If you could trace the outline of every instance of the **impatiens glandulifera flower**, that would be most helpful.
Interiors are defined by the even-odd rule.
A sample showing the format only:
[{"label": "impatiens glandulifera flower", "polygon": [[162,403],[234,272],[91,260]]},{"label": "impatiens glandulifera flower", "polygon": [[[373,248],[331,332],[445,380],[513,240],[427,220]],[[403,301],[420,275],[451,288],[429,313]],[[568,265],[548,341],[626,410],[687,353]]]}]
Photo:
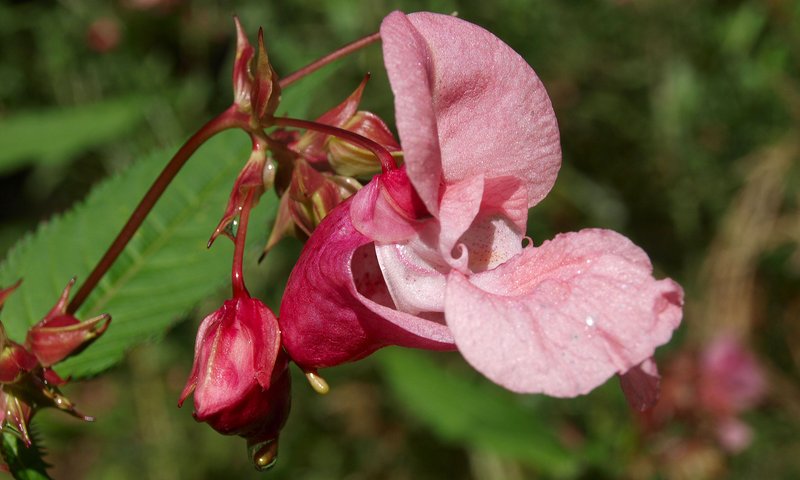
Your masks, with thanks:
[{"label": "impatiens glandulifera flower", "polygon": [[381,28],[384,58],[395,100],[396,116],[405,165],[384,172],[328,215],[308,241],[287,285],[279,317],[285,349],[306,372],[358,359],[385,345],[459,350],[469,364],[495,382],[513,391],[567,397],[586,393],[616,374],[622,374],[624,390],[636,408],[649,408],[657,397],[657,373],[650,359],[656,347],[667,342],[682,317],[682,288],[671,279],[654,280],[648,255],[622,235],[608,230],[590,229],[560,235],[535,248],[525,236],[529,208],[541,201],[554,184],[561,160],[557,121],[543,84],[518,54],[486,30],[454,17],[427,13],[405,15],[397,11],[384,18]]},{"label": "impatiens glandulifera flower", "polygon": [[[28,331],[26,342],[22,345],[9,339],[1,322],[0,325],[0,428],[6,425],[12,426],[26,445],[32,445],[28,430],[29,421],[39,408],[54,407],[78,418],[89,421],[94,419],[78,413],[71,402],[59,392],[58,387],[66,383],[50,366],[70,356],[79,353],[100,336],[107,328],[111,319],[105,314],[83,322],[66,312],[68,297],[76,279],[71,279],[56,304],[45,317]],[[0,309],[6,298],[21,284],[17,282],[14,286],[0,290]]]}]

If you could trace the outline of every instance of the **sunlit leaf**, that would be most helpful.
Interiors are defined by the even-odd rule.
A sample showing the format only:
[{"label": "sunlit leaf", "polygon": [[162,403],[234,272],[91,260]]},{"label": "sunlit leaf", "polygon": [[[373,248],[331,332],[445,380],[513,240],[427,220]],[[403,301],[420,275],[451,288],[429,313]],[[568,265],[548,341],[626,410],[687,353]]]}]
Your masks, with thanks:
[{"label": "sunlit leaf", "polygon": [[[95,374],[120,360],[125,351],[139,342],[158,336],[199,301],[211,295],[221,285],[230,281],[231,242],[219,240],[209,252],[206,243],[224,209],[235,176],[248,157],[247,137],[238,131],[218,136],[200,149],[174,181],[129,245],[77,314],[81,319],[107,312],[112,315],[112,323],[107,332],[84,352],[56,366],[59,373],[80,377]],[[17,244],[0,268],[0,285],[9,285],[18,278],[25,279],[22,285],[8,300],[0,317],[13,339],[22,340],[27,329],[47,312],[68,280],[73,276],[83,279],[103,253],[146,189],[172,154],[171,149],[145,158],[124,173],[106,181],[92,192],[87,201],[65,215],[42,224],[35,233]],[[275,196],[269,193],[254,212],[249,243],[260,245],[264,240],[268,214],[274,212]]]}]

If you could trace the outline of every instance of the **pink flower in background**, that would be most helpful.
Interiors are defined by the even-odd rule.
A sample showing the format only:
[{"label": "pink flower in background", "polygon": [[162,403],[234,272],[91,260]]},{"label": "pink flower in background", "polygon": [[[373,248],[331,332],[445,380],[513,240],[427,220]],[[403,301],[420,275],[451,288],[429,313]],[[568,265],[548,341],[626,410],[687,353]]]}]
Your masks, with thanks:
[{"label": "pink flower in background", "polygon": [[736,339],[728,335],[722,335],[715,338],[702,352],[699,361],[700,373],[698,387],[700,406],[715,419],[717,436],[723,447],[732,452],[739,452],[751,444],[752,434],[750,427],[739,419],[738,415],[756,406],[766,392],[766,381],[763,373],[752,353]]},{"label": "pink flower in background", "polygon": [[557,122],[544,86],[527,63],[507,45],[482,28],[453,17],[426,13],[405,15],[396,11],[385,18],[381,27],[385,63],[395,98],[396,119],[405,161],[404,167],[383,173],[330,213],[311,236],[288,282],[279,317],[284,344],[291,358],[307,371],[359,359],[384,346],[393,345],[442,350],[457,348],[471,365],[493,381],[513,391],[569,397],[588,392],[615,374],[629,373],[622,385],[635,407],[644,408],[656,401],[657,373],[650,359],[656,347],[667,342],[682,317],[682,289],[671,279],[654,280],[648,256],[625,237],[609,230],[591,229],[561,235],[535,248],[525,236],[529,209],[544,198],[555,182],[561,159]]},{"label": "pink flower in background", "polygon": [[[640,417],[642,428],[649,434],[659,433],[673,439],[666,443],[678,445],[699,441],[706,444],[706,438],[714,438],[714,443],[729,453],[739,453],[751,444],[754,435],[751,427],[741,419],[741,415],[757,406],[767,392],[767,380],[757,358],[746,344],[727,333],[720,333],[696,350],[683,349],[677,352],[667,361],[664,371],[662,398],[656,407]],[[681,442],[674,441],[676,433],[681,437]],[[679,423],[684,425],[676,430],[675,425]]]}]

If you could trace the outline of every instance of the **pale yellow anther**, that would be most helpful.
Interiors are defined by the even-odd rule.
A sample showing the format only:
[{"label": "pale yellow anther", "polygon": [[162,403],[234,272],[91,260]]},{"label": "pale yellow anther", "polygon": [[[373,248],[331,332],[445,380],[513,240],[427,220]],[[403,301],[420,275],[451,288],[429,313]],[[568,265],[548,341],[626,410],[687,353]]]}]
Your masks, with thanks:
[{"label": "pale yellow anther", "polygon": [[320,376],[315,372],[306,372],[305,375],[307,379],[313,390],[319,394],[323,395],[328,393],[330,389],[328,383]]}]

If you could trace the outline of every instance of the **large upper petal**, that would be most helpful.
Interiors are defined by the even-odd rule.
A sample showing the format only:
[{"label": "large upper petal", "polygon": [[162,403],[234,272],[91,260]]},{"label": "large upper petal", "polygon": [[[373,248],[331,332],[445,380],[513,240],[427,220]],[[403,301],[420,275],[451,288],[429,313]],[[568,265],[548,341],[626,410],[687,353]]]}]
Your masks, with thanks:
[{"label": "large upper petal", "polygon": [[384,19],[380,29],[385,63],[394,95],[397,125],[409,177],[430,212],[437,217],[440,184],[452,184],[483,173],[487,178],[511,176],[523,179],[528,189],[528,206],[534,205],[548,193],[554,182],[560,165],[561,155],[557,122],[548,96],[543,85],[529,65],[507,45],[483,28],[451,16],[428,13],[415,13],[407,16],[400,12],[393,12]]},{"label": "large upper petal", "polygon": [[362,358],[383,346],[394,345],[441,350],[453,349],[453,339],[448,328],[441,323],[397,311],[392,304],[376,260],[373,242],[354,228],[350,218],[350,201],[348,200],[333,210],[316,229],[307,242],[289,278],[280,309],[279,320],[284,346],[292,359],[304,369],[323,368]]},{"label": "large upper petal", "polygon": [[518,256],[497,268],[467,278],[456,271],[450,273],[445,296],[445,317],[459,349],[467,361],[490,379],[505,387],[518,392],[543,393],[554,396],[572,396],[585,393],[606,381],[613,374],[626,372],[651,357],[656,347],[667,342],[682,317],[682,289],[671,279],[655,280],[652,276],[652,267],[646,254],[623,236],[608,230],[590,229],[575,233],[563,234],[537,248],[527,248]]}]

